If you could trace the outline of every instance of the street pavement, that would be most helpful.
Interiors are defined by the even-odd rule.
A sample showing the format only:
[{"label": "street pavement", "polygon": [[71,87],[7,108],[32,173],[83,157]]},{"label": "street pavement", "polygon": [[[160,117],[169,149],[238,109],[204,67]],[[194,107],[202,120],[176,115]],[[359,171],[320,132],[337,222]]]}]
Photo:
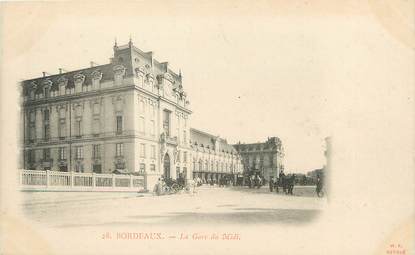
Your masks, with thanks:
[{"label": "street pavement", "polygon": [[232,187],[224,188],[207,186],[197,187],[195,194],[183,193],[171,195],[155,196],[151,194],[103,192],[24,192],[22,204],[23,211],[29,219],[48,227],[68,229],[73,228],[139,226],[193,225],[220,224],[242,224],[246,225],[259,224],[298,224],[310,222],[317,217],[326,203],[326,198],[318,198],[315,194],[315,187],[295,187],[293,195],[270,193],[268,187],[263,187],[259,189],[250,189],[246,187]]}]

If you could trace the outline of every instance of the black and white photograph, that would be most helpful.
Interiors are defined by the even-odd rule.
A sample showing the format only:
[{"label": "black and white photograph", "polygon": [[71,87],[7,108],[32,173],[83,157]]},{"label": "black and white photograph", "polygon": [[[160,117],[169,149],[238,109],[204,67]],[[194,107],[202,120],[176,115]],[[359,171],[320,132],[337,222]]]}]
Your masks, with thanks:
[{"label": "black and white photograph", "polygon": [[2,254],[414,254],[414,214],[414,44],[413,1],[319,1],[313,2],[249,1],[172,1],[0,2],[2,18],[0,25],[1,65],[1,176]]}]

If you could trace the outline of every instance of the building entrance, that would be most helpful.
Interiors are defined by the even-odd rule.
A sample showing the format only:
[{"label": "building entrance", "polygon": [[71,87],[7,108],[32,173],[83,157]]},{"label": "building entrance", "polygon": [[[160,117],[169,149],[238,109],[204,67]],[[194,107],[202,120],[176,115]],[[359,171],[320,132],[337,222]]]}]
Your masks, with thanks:
[{"label": "building entrance", "polygon": [[164,157],[164,163],[163,161],[164,171],[164,177],[165,179],[169,179],[170,177],[170,158],[168,154],[166,153]]}]

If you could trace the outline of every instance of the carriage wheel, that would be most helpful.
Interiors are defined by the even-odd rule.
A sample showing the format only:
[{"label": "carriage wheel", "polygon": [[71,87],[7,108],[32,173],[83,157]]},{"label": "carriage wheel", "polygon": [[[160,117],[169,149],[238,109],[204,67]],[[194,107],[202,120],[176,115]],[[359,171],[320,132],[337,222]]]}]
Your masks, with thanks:
[{"label": "carriage wheel", "polygon": [[168,193],[169,191],[169,187],[167,186],[166,185],[163,189],[163,193]]},{"label": "carriage wheel", "polygon": [[176,184],[173,184],[171,188],[174,193],[178,192],[179,190],[179,185],[175,183]]}]

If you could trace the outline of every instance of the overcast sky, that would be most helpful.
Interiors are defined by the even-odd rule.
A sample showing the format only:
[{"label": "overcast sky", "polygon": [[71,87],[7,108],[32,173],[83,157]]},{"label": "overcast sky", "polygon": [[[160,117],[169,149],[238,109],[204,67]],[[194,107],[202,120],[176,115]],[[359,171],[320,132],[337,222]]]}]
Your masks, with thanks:
[{"label": "overcast sky", "polygon": [[[135,46],[145,51],[154,51],[156,60],[169,62],[174,71],[181,69],[184,79],[183,85],[191,103],[193,127],[226,138],[230,143],[243,142],[261,142],[272,136],[277,136],[282,139],[285,150],[285,167],[290,172],[304,172],[322,167],[325,163],[324,150],[324,138],[332,134],[334,120],[346,113],[341,109],[332,108],[338,100],[347,105],[347,98],[342,98],[342,88],[350,94],[360,84],[373,81],[365,80],[364,68],[384,60],[373,58],[377,51],[382,52],[387,48],[399,51],[401,46],[394,41],[385,46],[376,44],[376,40],[385,40],[386,33],[369,18],[355,13],[351,16],[333,15],[317,16],[300,12],[293,15],[289,10],[285,12],[257,10],[251,14],[244,9],[205,15],[185,11],[186,7],[174,6],[154,12],[143,12],[142,5],[138,5],[130,10],[114,8],[114,13],[103,11],[98,7],[85,8],[81,6],[70,8],[57,7],[54,11],[48,11],[41,7],[31,9],[17,27],[16,35],[24,33],[28,36],[22,43],[19,58],[21,79],[37,77],[44,71],[55,74],[60,67],[71,70],[87,67],[90,60],[102,64],[109,63],[115,36],[119,45],[127,43],[130,35]],[[352,85],[346,82],[353,74],[358,81]],[[365,54],[372,54],[368,59]]]}]

